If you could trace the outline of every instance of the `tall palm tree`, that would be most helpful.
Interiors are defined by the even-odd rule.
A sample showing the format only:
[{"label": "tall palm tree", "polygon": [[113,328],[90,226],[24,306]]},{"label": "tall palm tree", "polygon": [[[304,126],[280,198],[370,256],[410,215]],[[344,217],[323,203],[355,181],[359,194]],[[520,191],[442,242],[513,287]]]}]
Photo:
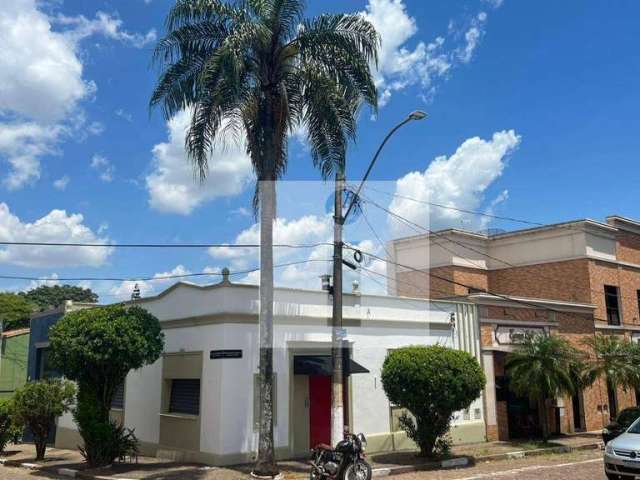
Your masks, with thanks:
[{"label": "tall palm tree", "polygon": [[287,164],[287,138],[292,130],[301,126],[306,127],[313,160],[325,178],[330,177],[343,160],[347,139],[355,137],[356,125],[352,99],[377,107],[377,94],[369,66],[377,62],[379,37],[371,24],[358,14],[327,14],[314,19],[304,18],[304,0],[178,0],[166,19],[167,34],[158,43],[153,57],[163,70],[149,104],[160,107],[167,119],[186,108],[192,115],[186,138],[186,149],[201,179],[207,176],[209,159],[213,146],[227,134],[246,137],[247,152],[250,156],[257,180],[254,208],[259,211],[261,236],[260,259],[260,411],[258,457],[254,473],[269,476],[277,474],[273,442],[273,257],[272,244],[276,205],[275,182],[284,174]]},{"label": "tall palm tree", "polygon": [[509,380],[509,388],[516,394],[529,397],[536,402],[544,441],[548,440],[550,432],[547,407],[550,400],[562,395],[573,395],[580,386],[580,374],[582,370],[581,353],[563,338],[556,336],[536,334],[526,336],[523,344],[515,351],[509,354],[505,366]]},{"label": "tall palm tree", "polygon": [[606,383],[610,401],[615,403],[609,406],[609,410],[612,415],[616,414],[617,401],[615,392],[620,385],[624,390],[640,387],[640,347],[636,344],[623,337],[612,335],[595,335],[583,341],[590,350],[592,354],[585,373],[585,383],[592,384],[602,378]]}]

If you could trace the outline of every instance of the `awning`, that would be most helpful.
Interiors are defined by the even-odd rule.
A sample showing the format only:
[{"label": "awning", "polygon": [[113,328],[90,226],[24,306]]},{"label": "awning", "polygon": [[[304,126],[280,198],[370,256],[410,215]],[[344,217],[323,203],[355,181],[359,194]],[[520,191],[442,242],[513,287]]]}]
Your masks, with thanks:
[{"label": "awning", "polygon": [[[294,358],[294,375],[311,375],[332,376],[332,360],[330,355],[296,355]],[[352,374],[369,373],[369,370],[351,359],[346,354],[343,358],[343,374],[347,376]]]}]

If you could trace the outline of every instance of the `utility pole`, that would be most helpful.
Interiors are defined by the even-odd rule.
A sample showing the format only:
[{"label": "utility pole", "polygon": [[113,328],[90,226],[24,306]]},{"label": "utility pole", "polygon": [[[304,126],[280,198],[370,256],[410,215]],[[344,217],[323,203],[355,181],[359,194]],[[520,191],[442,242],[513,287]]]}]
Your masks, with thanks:
[{"label": "utility pole", "polygon": [[345,425],[343,383],[344,385],[343,358],[343,341],[344,335],[342,313],[342,274],[343,248],[342,237],[344,220],[343,215],[343,193],[345,180],[344,165],[338,169],[336,174],[334,198],[334,241],[333,264],[333,278],[332,339],[331,351],[332,355],[332,369],[331,422],[331,444],[335,446],[343,437]]},{"label": "utility pole", "polygon": [[426,113],[418,110],[410,114],[387,134],[378,148],[356,192],[351,198],[347,209],[343,216],[343,195],[345,184],[345,162],[338,168],[335,181],[334,206],[334,240],[333,263],[333,286],[329,286],[329,280],[327,279],[327,288],[332,296],[332,341],[331,345],[332,361],[331,419],[331,444],[335,446],[343,437],[347,424],[345,417],[344,392],[343,352],[345,341],[345,332],[343,325],[342,309],[343,305],[342,271],[343,259],[343,227],[349,215],[352,211],[364,184],[367,180],[376,161],[382,149],[393,134],[403,126],[412,121],[426,119]]}]

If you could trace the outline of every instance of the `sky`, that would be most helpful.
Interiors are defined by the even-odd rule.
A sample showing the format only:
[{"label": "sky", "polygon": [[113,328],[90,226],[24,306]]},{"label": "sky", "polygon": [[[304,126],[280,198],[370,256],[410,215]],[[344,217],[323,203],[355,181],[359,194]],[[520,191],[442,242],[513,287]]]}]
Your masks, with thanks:
[{"label": "sky", "polygon": [[[640,90],[640,57],[638,53],[640,3],[630,0],[551,1],[479,0],[457,1],[393,0],[308,0],[309,17],[326,12],[359,12],[376,26],[382,41],[375,77],[380,94],[378,115],[366,109],[360,114],[358,137],[347,158],[347,180],[357,183],[383,137],[413,109],[428,112],[427,120],[406,124],[387,144],[365,189],[363,209],[345,229],[348,241],[382,257],[387,240],[431,229],[457,227],[475,231],[522,228],[523,224],[426,205],[430,202],[466,210],[544,223],[586,218],[601,220],[612,213],[640,219],[637,195],[640,179],[638,171]],[[150,111],[147,104],[159,71],[151,63],[153,47],[164,33],[163,20],[174,2],[170,0],[7,0],[0,3],[0,185],[0,241],[107,243],[254,243],[260,238],[251,204],[255,182],[243,144],[230,143],[214,152],[206,182],[197,181],[183,147],[189,117],[186,112],[166,121],[160,111]],[[136,282],[145,296],[158,293],[175,281],[162,276],[210,273],[187,280],[204,283],[216,282],[223,266],[232,270],[234,281],[255,282],[258,277],[256,249],[134,249],[0,246],[0,275],[50,280],[0,279],[0,289],[17,291],[70,278],[111,278],[65,282],[93,288],[105,303],[128,298]],[[319,288],[319,275],[329,271],[331,231],[331,185],[321,181],[302,131],[295,131],[289,139],[289,167],[278,187],[278,218],[275,228],[276,243],[317,245],[303,249],[276,249],[276,264],[303,262],[276,269],[278,285]],[[358,280],[366,292],[385,292],[385,263],[368,257],[359,271],[349,273],[346,284]]]}]

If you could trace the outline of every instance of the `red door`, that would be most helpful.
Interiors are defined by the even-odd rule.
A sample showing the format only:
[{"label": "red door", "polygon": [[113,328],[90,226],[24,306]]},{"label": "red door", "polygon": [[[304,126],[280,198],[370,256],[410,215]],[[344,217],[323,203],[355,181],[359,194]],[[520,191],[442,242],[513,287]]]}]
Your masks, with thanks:
[{"label": "red door", "polygon": [[310,406],[309,410],[310,426],[310,447],[312,448],[321,443],[330,444],[331,434],[330,436],[331,410],[331,376],[309,376],[309,392]]}]

